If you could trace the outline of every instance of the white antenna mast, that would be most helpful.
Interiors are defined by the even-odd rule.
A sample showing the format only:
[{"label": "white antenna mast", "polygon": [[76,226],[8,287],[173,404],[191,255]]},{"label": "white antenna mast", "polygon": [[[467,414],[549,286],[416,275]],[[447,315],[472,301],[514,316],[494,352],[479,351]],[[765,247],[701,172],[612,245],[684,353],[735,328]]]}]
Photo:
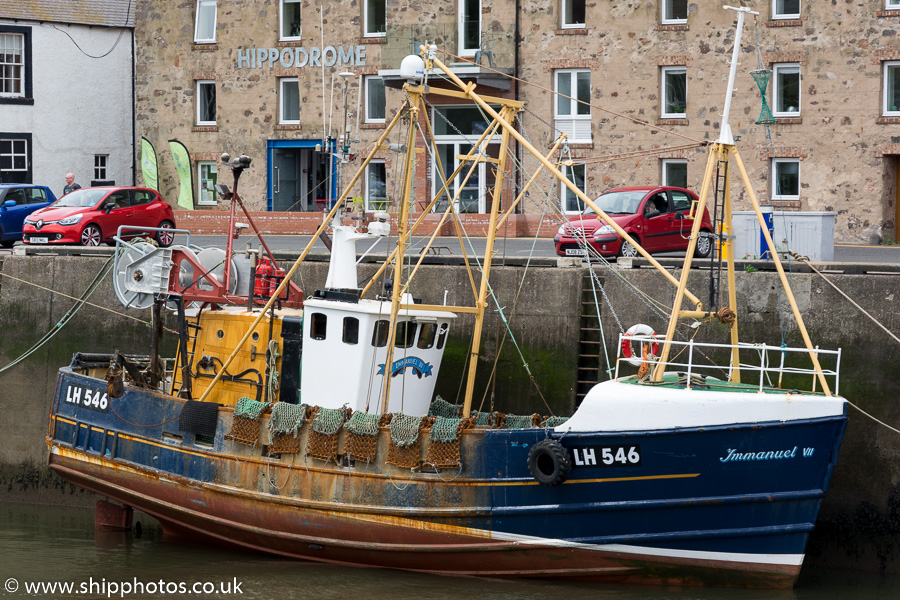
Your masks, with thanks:
[{"label": "white antenna mast", "polygon": [[759,13],[751,10],[749,7],[734,7],[725,5],[723,9],[738,11],[738,19],[730,68],[726,92],[726,96],[722,120],[720,136],[718,142],[725,145],[734,145],[734,140],[731,128],[730,129],[729,119],[732,97],[734,90],[734,85],[740,50],[740,45],[745,14],[749,14],[758,15]]}]

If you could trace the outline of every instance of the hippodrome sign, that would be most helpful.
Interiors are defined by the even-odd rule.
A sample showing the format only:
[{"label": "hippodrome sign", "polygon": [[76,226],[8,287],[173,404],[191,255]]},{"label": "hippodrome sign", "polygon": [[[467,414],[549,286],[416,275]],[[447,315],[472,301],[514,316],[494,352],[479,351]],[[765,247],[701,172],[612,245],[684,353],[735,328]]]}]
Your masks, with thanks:
[{"label": "hippodrome sign", "polygon": [[280,48],[250,48],[237,50],[237,68],[261,68],[265,66],[269,68],[274,68],[277,62],[283,68],[323,67],[327,67],[347,65],[365,66],[366,54],[366,48],[362,45],[346,47],[327,46],[323,49],[316,47],[304,48],[298,47]]}]

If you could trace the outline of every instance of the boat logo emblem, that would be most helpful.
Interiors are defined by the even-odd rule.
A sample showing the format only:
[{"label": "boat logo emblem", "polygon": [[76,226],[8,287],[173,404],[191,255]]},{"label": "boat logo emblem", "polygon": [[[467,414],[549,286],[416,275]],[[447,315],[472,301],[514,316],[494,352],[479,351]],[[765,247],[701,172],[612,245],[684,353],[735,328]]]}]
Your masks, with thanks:
[{"label": "boat logo emblem", "polygon": [[[391,376],[394,377],[404,372],[407,367],[411,367],[415,375],[420,379],[432,375],[432,365],[417,357],[409,356],[395,361],[392,365],[391,372]],[[385,366],[383,362],[379,367],[378,375],[385,375]]]}]

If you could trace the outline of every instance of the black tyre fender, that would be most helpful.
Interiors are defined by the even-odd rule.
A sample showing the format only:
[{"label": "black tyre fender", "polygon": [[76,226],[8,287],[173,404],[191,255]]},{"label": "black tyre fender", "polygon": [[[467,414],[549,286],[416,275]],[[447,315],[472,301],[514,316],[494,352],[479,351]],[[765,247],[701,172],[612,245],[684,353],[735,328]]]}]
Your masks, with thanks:
[{"label": "black tyre fender", "polygon": [[536,443],[529,452],[528,459],[528,468],[534,478],[542,485],[550,487],[563,483],[568,477],[572,469],[572,465],[568,452],[558,441],[548,438]]}]

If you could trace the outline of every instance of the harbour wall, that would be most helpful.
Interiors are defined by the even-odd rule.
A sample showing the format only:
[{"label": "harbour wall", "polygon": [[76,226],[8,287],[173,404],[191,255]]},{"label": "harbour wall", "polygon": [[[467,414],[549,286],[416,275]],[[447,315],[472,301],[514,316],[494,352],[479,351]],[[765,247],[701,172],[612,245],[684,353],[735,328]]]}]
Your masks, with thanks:
[{"label": "harbour wall", "polygon": [[[0,266],[0,368],[24,354],[49,331],[57,334],[15,366],[0,374],[0,500],[89,505],[93,498],[47,473],[45,440],[48,414],[59,366],[68,364],[74,351],[147,354],[149,347],[149,310],[124,309],[115,297],[110,277],[102,278],[86,304],[66,321],[67,314],[107,263],[106,256],[6,256]],[[660,307],[670,306],[676,289],[652,269],[598,270],[597,288],[592,288],[587,269],[571,263],[563,269],[552,260],[527,265],[501,266],[495,272],[493,287],[498,302],[489,299],[474,406],[517,414],[571,414],[576,402],[578,356],[583,353],[584,314],[597,310],[586,298],[599,298],[602,329],[608,349],[614,350],[620,328],[643,322],[664,333],[668,316]],[[807,560],[840,566],[900,571],[900,434],[851,407],[849,425],[837,466],[810,545]],[[842,348],[840,393],[862,410],[889,425],[900,424],[900,367],[896,367],[897,344],[818,275],[794,272],[789,279],[812,340],[823,349]],[[774,273],[749,269],[736,274],[740,339],[777,345],[803,346],[800,334]],[[896,274],[828,274],[828,278],[892,332],[900,331],[900,300]],[[427,303],[472,305],[472,286],[466,268],[457,264],[424,264],[412,294]],[[458,400],[469,346],[464,333],[470,329],[472,316],[461,314],[454,325],[436,389],[448,401]],[[302,266],[293,279],[308,293],[324,285],[327,263],[313,260]],[[715,320],[686,335],[700,341],[728,342],[728,328]],[[696,271],[688,284],[706,303],[707,272]],[[360,270],[360,282],[366,282],[377,266],[365,263]],[[497,305],[508,315],[511,335],[507,335]],[[741,362],[752,362],[752,352],[745,352]],[[164,350],[174,350],[174,336]]]}]

